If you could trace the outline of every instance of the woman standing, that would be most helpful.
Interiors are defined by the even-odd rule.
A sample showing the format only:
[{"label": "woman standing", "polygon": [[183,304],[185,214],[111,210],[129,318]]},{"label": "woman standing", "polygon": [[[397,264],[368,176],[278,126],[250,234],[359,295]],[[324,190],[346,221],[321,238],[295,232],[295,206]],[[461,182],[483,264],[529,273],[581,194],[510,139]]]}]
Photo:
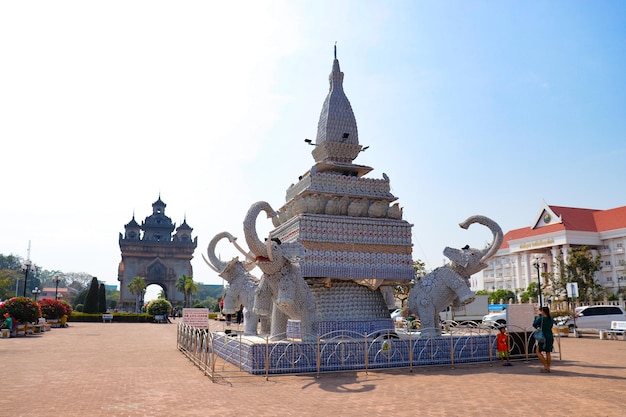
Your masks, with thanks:
[{"label": "woman standing", "polygon": [[554,323],[550,315],[550,311],[548,307],[541,307],[539,315],[533,320],[533,327],[540,330],[543,334],[545,338],[543,342],[537,342],[536,352],[543,365],[543,369],[539,372],[546,373],[550,373],[551,357],[551,353],[553,349],[554,338],[552,330]]}]

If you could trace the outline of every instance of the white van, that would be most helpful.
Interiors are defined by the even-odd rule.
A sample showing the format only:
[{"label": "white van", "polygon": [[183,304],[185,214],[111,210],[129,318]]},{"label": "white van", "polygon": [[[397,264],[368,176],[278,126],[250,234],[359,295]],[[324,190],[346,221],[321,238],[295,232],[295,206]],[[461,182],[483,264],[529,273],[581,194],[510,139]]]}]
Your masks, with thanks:
[{"label": "white van", "polygon": [[574,332],[574,328],[581,329],[586,329],[603,330],[610,329],[612,321],[626,321],[626,313],[620,306],[602,305],[595,306],[587,306],[575,308],[575,320],[573,317],[569,319],[563,324],[569,328],[570,332]]}]

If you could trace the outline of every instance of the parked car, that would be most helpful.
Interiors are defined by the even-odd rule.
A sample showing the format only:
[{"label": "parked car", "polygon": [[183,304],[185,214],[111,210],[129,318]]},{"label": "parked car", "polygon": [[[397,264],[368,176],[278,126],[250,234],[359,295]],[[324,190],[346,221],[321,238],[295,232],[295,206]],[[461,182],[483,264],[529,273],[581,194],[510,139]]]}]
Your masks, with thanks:
[{"label": "parked car", "polygon": [[502,310],[490,313],[482,317],[482,324],[488,326],[499,327],[506,324],[507,317],[506,306],[504,306]]},{"label": "parked car", "polygon": [[563,324],[568,327],[571,333],[575,328],[582,329],[592,329],[599,330],[610,329],[612,321],[626,321],[626,313],[623,308],[618,306],[604,305],[599,305],[595,306],[585,306],[575,308],[575,318],[570,318]]}]

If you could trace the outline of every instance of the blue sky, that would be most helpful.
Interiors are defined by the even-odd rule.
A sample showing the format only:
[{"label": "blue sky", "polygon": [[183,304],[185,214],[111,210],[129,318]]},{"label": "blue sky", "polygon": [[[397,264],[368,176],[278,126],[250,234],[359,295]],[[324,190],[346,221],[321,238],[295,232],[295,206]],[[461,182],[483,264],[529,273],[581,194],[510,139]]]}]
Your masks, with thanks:
[{"label": "blue sky", "polygon": [[[117,237],[134,213],[139,222],[148,215],[160,192],[168,215],[179,225],[186,216],[199,242],[193,263],[195,280],[205,283],[222,283],[200,258],[212,236],[224,229],[242,237],[242,220],[250,204],[265,199],[276,209],[285,202],[285,190],[314,163],[304,138],[314,139],[321,106],[326,95],[335,41],[346,90],[358,123],[360,144],[370,148],[354,162],[375,168],[368,176],[379,179],[386,172],[407,220],[413,224],[414,256],[433,268],[443,263],[443,247],[481,246],[491,239],[488,231],[475,225],[466,232],[456,225],[471,214],[484,214],[496,220],[505,231],[530,225],[544,200],[553,205],[605,209],[626,205],[623,182],[626,177],[626,2],[364,1],[212,2],[112,1],[107,3],[65,1],[0,3],[0,129],[3,187],[0,209],[0,253],[24,256],[30,239],[33,262],[47,269],[90,273],[114,285],[120,256]],[[223,257],[236,255],[225,245]]]}]

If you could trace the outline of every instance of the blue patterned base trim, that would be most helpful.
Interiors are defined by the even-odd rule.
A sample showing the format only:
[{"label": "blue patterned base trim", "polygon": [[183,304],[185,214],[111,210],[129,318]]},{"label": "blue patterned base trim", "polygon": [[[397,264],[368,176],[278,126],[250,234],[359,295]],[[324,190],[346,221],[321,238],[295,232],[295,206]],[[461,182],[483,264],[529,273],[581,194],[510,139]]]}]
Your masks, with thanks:
[{"label": "blue patterned base trim", "polygon": [[364,335],[362,339],[356,334],[347,335],[341,332],[315,342],[301,342],[296,340],[271,341],[260,338],[231,337],[221,333],[213,333],[213,348],[215,353],[223,359],[252,374],[282,374],[392,368],[415,366],[446,365],[457,363],[487,362],[496,357],[494,344],[495,336],[491,335],[453,336],[445,336],[430,338],[411,337],[389,338],[385,335],[374,338]]}]

